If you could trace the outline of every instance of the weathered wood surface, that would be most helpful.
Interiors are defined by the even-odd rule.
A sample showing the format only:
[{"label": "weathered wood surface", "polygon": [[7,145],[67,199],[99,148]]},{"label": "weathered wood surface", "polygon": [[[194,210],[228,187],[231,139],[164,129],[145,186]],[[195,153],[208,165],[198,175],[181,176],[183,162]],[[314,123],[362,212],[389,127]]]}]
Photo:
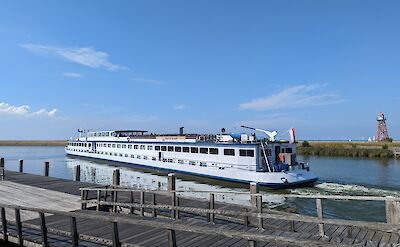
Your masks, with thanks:
[{"label": "weathered wood surface", "polygon": [[[4,180],[0,184],[0,203],[3,204],[25,206],[42,208],[58,210],[63,211],[71,211],[75,210],[80,209],[81,204],[78,202],[80,198],[77,196],[65,193],[55,191],[17,183]],[[25,220],[39,217],[39,215],[35,213],[25,211],[21,211],[21,216],[22,220]],[[14,216],[8,208],[7,210],[7,214],[10,218],[14,220]]]},{"label": "weathered wood surface", "polygon": [[[261,231],[266,234],[273,234],[281,236],[291,236],[297,239],[305,238],[308,239],[321,239],[318,235],[319,229],[317,223],[309,223],[296,221],[294,222],[281,219],[272,219],[264,220],[263,224],[266,230],[258,230],[253,227],[245,228],[244,224],[239,224],[216,218],[214,226],[205,221],[207,214],[199,216],[184,212],[180,212],[180,220],[189,226],[203,225],[210,226],[222,229],[235,229],[248,232]],[[334,243],[342,242],[348,244],[355,244],[359,246],[374,246],[399,243],[400,241],[399,234],[393,233],[384,233],[377,231],[372,231],[357,227],[353,227],[351,231],[347,227],[330,224],[325,224],[325,233],[328,237],[322,241],[328,240]],[[80,187],[84,187],[95,186],[92,184],[42,176],[6,171],[6,180],[18,183],[47,189],[67,193],[78,196]],[[154,229],[145,230],[145,227],[124,227],[119,225],[120,230],[119,235],[121,240],[125,237],[136,243],[141,243],[145,246],[165,246],[167,240],[165,231]],[[248,246],[247,241],[243,241],[239,239],[229,239],[219,236],[201,236],[191,233],[187,233],[176,231],[178,246]],[[99,231],[104,236],[111,236],[111,225],[84,220],[82,226],[78,218],[78,231],[87,231],[88,234]],[[184,198],[180,198],[180,205],[190,207],[199,207],[208,208],[208,201],[190,199]],[[61,226],[69,227],[70,223],[69,219],[60,220],[59,216],[46,217],[46,222],[51,225],[58,221]],[[240,207],[236,205],[227,205],[215,202],[215,209],[238,210],[242,211],[245,207]],[[119,201],[132,202],[131,197],[131,193],[118,193]],[[157,203],[171,205],[171,198],[167,196],[157,196]],[[139,193],[133,193],[133,203],[140,203],[141,199]],[[150,193],[146,193],[144,199],[148,202],[152,202],[154,198]],[[170,215],[172,210],[157,210],[157,215],[164,213],[164,215]],[[153,209],[145,209],[145,215],[153,214]],[[97,193],[94,191],[89,197],[93,199],[97,198]],[[117,217],[140,217],[132,215],[122,215]],[[264,246],[277,246],[279,245],[269,243]],[[294,225],[296,232],[290,232]],[[347,237],[349,232],[351,232],[351,238]],[[133,229],[136,229],[137,233],[132,233]],[[161,220],[158,217],[156,221]],[[280,246],[288,246],[284,244]],[[49,236],[49,241],[52,241]]]}]

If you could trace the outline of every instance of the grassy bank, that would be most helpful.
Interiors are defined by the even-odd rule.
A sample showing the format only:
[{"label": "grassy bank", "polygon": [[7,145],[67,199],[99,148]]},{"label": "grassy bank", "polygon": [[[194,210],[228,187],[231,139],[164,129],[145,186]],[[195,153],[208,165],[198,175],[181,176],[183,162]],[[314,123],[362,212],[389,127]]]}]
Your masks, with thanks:
[{"label": "grassy bank", "polygon": [[304,155],[311,155],[334,156],[359,157],[380,158],[393,158],[393,149],[400,149],[400,143],[398,142],[387,143],[367,142],[299,142],[297,148],[298,153]]},{"label": "grassy bank", "polygon": [[65,146],[67,142],[68,141],[60,140],[0,140],[0,146]]}]

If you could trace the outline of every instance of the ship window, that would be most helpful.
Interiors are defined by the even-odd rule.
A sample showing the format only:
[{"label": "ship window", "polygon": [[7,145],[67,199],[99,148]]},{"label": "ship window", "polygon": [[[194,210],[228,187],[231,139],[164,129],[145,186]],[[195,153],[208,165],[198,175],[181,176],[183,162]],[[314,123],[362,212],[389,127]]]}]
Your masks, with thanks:
[{"label": "ship window", "polygon": [[155,146],[155,150],[158,151],[160,150],[160,146]]},{"label": "ship window", "polygon": [[176,146],[175,148],[175,152],[181,152],[181,147],[180,146]]},{"label": "ship window", "polygon": [[152,157],[152,160],[155,161],[156,161],[156,157]]},{"label": "ship window", "polygon": [[208,148],[200,148],[200,153],[204,154],[208,154]]},{"label": "ship window", "polygon": [[143,159],[147,160],[149,158],[146,156],[144,156]]},{"label": "ship window", "polygon": [[254,150],[250,149],[240,149],[239,152],[240,152],[240,156],[254,157]]},{"label": "ship window", "polygon": [[153,148],[153,146],[149,145],[147,146],[147,150],[152,150]]},{"label": "ship window", "polygon": [[218,148],[210,148],[209,151],[210,154],[218,155]]},{"label": "ship window", "polygon": [[111,146],[111,144],[108,144],[109,149]]},{"label": "ship window", "polygon": [[183,147],[183,152],[189,153],[189,147]]},{"label": "ship window", "polygon": [[167,147],[165,146],[161,146],[161,151],[166,151],[167,149]]},{"label": "ship window", "polygon": [[123,143],[122,148],[126,148],[126,145],[124,144]]},{"label": "ship window", "polygon": [[128,145],[128,149],[132,149],[132,145]]},{"label": "ship window", "polygon": [[138,149],[138,145],[134,145],[134,149]]},{"label": "ship window", "polygon": [[266,156],[271,156],[272,154],[272,150],[270,149],[265,149],[265,152]]},{"label": "ship window", "polygon": [[117,148],[121,148],[121,144],[117,144]]},{"label": "ship window", "polygon": [[125,154],[125,157],[128,157],[128,154]]},{"label": "ship window", "polygon": [[235,150],[233,149],[224,149],[224,155],[235,156]]},{"label": "ship window", "polygon": [[168,146],[168,151],[174,151],[174,147],[172,146]]},{"label": "ship window", "polygon": [[288,153],[292,153],[292,151],[293,153],[292,148],[286,148],[286,151],[284,152]]},{"label": "ship window", "polygon": [[196,147],[191,147],[191,153],[198,153],[198,148]]},{"label": "ship window", "polygon": [[140,149],[145,149],[145,145],[140,145]]},{"label": "ship window", "polygon": [[117,146],[114,144],[112,144],[112,148],[115,148]]}]

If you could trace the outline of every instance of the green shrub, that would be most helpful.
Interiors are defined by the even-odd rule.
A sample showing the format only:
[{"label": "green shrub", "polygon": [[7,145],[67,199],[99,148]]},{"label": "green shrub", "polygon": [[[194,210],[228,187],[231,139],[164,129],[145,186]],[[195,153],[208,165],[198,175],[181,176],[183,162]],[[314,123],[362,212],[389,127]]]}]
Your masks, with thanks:
[{"label": "green shrub", "polygon": [[302,143],[302,147],[311,147],[311,146],[308,141],[303,141]]},{"label": "green shrub", "polygon": [[382,147],[382,149],[387,150],[388,149],[388,145],[386,144],[385,143]]}]

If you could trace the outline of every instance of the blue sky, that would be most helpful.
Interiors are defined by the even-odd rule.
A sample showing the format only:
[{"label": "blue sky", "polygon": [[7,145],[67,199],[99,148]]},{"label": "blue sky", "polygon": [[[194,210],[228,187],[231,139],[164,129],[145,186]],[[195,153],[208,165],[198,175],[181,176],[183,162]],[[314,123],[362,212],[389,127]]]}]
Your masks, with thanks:
[{"label": "blue sky", "polygon": [[223,127],[231,131],[238,131],[241,124],[283,132],[294,126],[298,137],[309,139],[358,139],[373,136],[375,131],[375,118],[380,111],[384,111],[388,119],[389,135],[400,139],[400,118],[399,113],[400,93],[400,17],[398,13],[400,1],[186,1],[3,1],[0,11],[0,139],[64,139],[76,135],[77,128],[104,129],[119,129],[132,128],[147,129],[153,132],[176,132],[181,125],[189,132],[217,132]]}]

